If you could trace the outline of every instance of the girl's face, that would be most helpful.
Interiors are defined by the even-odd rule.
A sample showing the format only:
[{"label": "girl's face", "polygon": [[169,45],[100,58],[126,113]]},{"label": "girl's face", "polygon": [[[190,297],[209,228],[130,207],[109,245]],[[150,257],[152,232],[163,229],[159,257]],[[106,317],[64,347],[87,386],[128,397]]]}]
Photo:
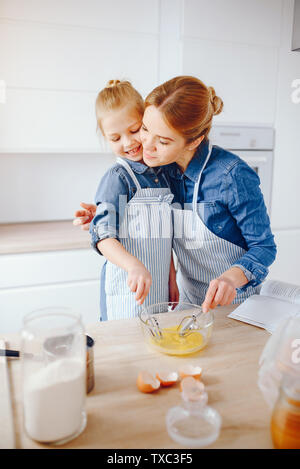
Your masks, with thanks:
[{"label": "girl's face", "polygon": [[154,106],[152,105],[147,107],[144,114],[143,121],[140,132],[140,136],[143,147],[143,157],[145,164],[151,167],[169,164],[175,162],[181,167],[186,167],[186,161],[192,157],[194,152],[189,149],[184,138],[184,137],[166,123],[160,111]]},{"label": "girl's face", "polygon": [[143,152],[139,133],[142,121],[142,115],[131,105],[127,105],[122,108],[110,111],[101,120],[101,124],[104,135],[108,141],[113,152],[119,156],[134,161],[141,161],[143,157]]}]

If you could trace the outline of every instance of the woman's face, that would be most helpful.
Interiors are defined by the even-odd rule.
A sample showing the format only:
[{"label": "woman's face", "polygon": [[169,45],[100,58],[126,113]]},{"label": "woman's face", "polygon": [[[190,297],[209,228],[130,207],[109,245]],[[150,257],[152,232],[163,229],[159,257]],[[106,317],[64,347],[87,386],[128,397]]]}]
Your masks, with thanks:
[{"label": "woman's face", "polygon": [[144,114],[143,121],[140,131],[140,137],[143,147],[143,159],[146,165],[153,167],[169,164],[175,162],[180,165],[189,155],[190,151],[187,147],[185,140],[177,131],[169,126],[165,121],[160,111],[154,106],[152,105],[147,107]]},{"label": "woman's face", "polygon": [[133,161],[141,161],[143,157],[143,152],[139,132],[142,121],[142,115],[133,107],[129,105],[122,108],[113,110],[106,114],[101,120],[101,124],[104,135],[108,141],[113,152],[117,155]]}]

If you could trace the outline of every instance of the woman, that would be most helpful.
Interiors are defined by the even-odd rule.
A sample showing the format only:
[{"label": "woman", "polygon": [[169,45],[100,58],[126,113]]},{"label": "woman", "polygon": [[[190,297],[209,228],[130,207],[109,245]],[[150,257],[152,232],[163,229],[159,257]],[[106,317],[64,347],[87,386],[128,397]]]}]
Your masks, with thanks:
[{"label": "woman", "polygon": [[[219,114],[224,106],[222,100],[216,96],[213,88],[207,87],[196,77],[180,76],[168,81],[154,89],[145,99],[145,110],[140,135],[143,146],[143,160],[150,167],[163,166],[172,192],[175,196],[173,207],[174,225],[174,234],[173,247],[178,259],[178,281],[181,300],[202,305],[204,312],[219,305],[241,302],[256,291],[256,287],[264,280],[276,255],[276,248],[270,226],[270,222],[259,186],[260,181],[256,174],[245,162],[235,155],[219,147],[210,145],[209,138],[213,115]],[[91,220],[94,206],[85,206],[89,212],[80,211],[75,214],[83,224]]]}]

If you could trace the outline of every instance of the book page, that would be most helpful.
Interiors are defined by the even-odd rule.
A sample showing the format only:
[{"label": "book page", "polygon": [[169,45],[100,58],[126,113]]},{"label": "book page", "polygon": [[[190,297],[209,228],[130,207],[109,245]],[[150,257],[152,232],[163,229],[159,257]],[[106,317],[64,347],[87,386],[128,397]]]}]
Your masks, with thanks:
[{"label": "book page", "polygon": [[300,286],[295,285],[279,281],[273,280],[268,280],[263,283],[260,291],[260,295],[268,296],[269,297],[276,298],[298,304],[300,305]]},{"label": "book page", "polygon": [[283,319],[294,316],[300,316],[300,306],[282,300],[260,295],[252,295],[237,307],[233,312],[228,315],[228,317],[234,319],[266,329],[271,333],[273,333]]}]

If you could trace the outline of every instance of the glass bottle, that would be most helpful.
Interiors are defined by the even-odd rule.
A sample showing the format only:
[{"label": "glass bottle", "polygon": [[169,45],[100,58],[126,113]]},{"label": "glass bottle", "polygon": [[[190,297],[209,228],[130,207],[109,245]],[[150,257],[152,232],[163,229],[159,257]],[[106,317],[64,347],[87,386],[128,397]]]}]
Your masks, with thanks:
[{"label": "glass bottle", "polygon": [[279,396],[273,410],[271,421],[271,433],[274,447],[278,449],[300,449],[300,377],[295,378],[289,378],[284,380],[280,390]]},{"label": "glass bottle", "polygon": [[24,317],[21,335],[22,387],[23,423],[25,431],[30,438],[40,442],[54,444],[63,444],[78,436],[86,426],[85,400],[86,392],[86,338],[80,316],[66,308],[48,308],[28,314]]},{"label": "glass bottle", "polygon": [[207,405],[208,397],[207,392],[200,392],[196,395],[189,395],[189,393],[181,392],[183,406],[172,407],[168,412],[166,418],[166,422],[167,430],[171,438],[178,443],[188,448],[199,448],[207,446],[211,444],[218,439],[221,426],[221,415],[214,409]]}]

